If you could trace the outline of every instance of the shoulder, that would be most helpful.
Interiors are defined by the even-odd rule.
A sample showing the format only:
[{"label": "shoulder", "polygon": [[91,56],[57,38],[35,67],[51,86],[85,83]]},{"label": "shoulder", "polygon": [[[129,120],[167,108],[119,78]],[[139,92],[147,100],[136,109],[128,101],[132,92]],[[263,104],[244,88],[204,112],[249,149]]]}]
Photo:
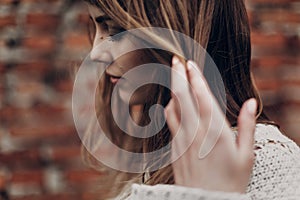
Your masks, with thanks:
[{"label": "shoulder", "polygon": [[300,152],[299,146],[293,141],[282,133],[276,126],[267,124],[258,124],[256,125],[255,136],[255,150],[259,150],[266,147],[271,147],[276,149],[280,149],[283,151],[288,151],[288,153],[296,156],[300,156],[299,154]]},{"label": "shoulder", "polygon": [[299,196],[300,194],[299,188],[300,176],[300,150],[296,143],[284,135],[282,133],[276,126],[263,124],[257,124],[256,128],[254,149],[255,157],[255,162],[253,168],[252,176],[248,187],[248,191],[254,199],[260,196],[268,195],[268,199],[276,199],[283,194],[289,197],[295,195]]}]

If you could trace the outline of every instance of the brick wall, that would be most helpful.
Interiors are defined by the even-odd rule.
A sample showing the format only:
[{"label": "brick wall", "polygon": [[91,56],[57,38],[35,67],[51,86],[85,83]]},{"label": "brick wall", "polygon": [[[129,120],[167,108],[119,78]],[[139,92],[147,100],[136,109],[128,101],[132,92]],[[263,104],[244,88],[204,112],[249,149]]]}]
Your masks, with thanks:
[{"label": "brick wall", "polygon": [[[80,141],[74,129],[71,113],[72,68],[85,57],[90,48],[89,42],[86,34],[86,26],[87,20],[86,11],[80,3],[70,0],[1,0],[0,7],[0,189],[5,187],[11,199],[95,199],[93,187],[100,174],[84,166],[80,158]],[[286,134],[300,143],[300,59],[299,55],[300,17],[300,2],[293,0],[248,0],[247,4],[253,32],[252,36],[253,48],[253,68],[256,80],[268,112],[273,120],[279,123]]]},{"label": "brick wall", "polygon": [[75,1],[61,0],[25,0],[21,1],[11,0],[1,0],[0,7],[0,121],[0,188],[6,187],[10,197],[16,199],[94,199],[92,189],[99,174],[83,165],[80,156],[80,140],[75,131],[71,114],[72,69],[78,61],[84,58],[90,47],[86,31],[87,14],[82,5]]},{"label": "brick wall", "polygon": [[252,29],[253,58],[252,65],[257,85],[260,90],[266,108],[270,117],[280,125],[284,133],[295,140],[300,144],[300,47],[300,0],[246,0]]}]

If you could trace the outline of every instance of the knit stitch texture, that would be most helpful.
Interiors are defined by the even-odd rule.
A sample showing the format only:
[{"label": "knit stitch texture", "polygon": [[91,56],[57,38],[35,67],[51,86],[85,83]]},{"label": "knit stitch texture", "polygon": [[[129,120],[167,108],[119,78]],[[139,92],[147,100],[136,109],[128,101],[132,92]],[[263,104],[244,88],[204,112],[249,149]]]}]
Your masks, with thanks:
[{"label": "knit stitch texture", "polygon": [[282,134],[277,127],[272,125],[258,124],[256,126],[254,151],[255,153],[255,161],[251,177],[245,194],[220,192],[218,191],[210,191],[173,185],[157,185],[153,186],[134,184],[131,186],[131,190],[129,196],[123,194],[115,199],[124,199],[120,196],[127,196],[126,200],[209,200],[300,200],[300,149],[294,142]]}]

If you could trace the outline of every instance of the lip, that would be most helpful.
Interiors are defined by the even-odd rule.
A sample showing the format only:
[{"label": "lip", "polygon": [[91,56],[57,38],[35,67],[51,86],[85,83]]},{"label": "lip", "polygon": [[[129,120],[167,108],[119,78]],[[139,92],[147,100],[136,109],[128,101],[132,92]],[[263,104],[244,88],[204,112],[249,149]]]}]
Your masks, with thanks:
[{"label": "lip", "polygon": [[121,78],[116,78],[111,76],[110,79],[111,83],[116,84],[120,79]]},{"label": "lip", "polygon": [[115,76],[108,73],[106,73],[110,78],[111,83],[116,84],[119,80],[123,78],[124,77],[119,76]]}]

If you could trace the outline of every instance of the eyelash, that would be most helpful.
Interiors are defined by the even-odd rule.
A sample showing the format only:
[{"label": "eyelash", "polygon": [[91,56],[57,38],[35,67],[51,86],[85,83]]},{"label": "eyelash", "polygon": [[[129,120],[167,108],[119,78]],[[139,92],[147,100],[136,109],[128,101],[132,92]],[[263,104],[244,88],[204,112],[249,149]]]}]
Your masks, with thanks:
[{"label": "eyelash", "polygon": [[122,37],[114,35],[110,35],[108,38],[109,41],[113,42],[117,42],[121,40],[122,38]]},{"label": "eyelash", "polygon": [[122,33],[126,30],[122,29],[119,28],[119,29],[113,31],[110,29],[109,31],[110,35],[108,39],[110,40],[108,41],[116,42],[121,41],[126,33]]},{"label": "eyelash", "polygon": [[99,26],[101,26],[101,28],[109,33],[109,35],[108,40],[112,42],[116,42],[121,41],[125,34],[126,33],[121,33],[125,31],[126,30],[120,27],[114,26],[115,27],[110,26],[104,21],[102,20],[100,21],[96,19],[95,21],[96,21]]}]

